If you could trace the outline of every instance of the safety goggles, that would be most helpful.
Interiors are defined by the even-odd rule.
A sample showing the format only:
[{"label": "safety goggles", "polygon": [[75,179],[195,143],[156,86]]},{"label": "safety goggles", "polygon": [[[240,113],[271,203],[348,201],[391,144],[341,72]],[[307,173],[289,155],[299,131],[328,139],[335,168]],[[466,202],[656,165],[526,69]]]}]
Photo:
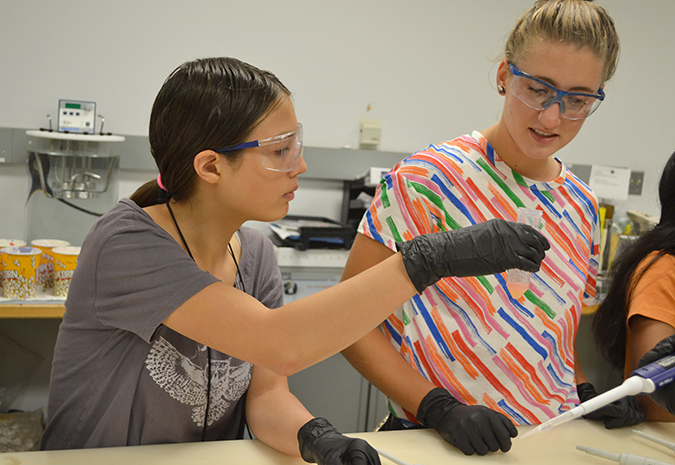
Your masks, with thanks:
[{"label": "safety goggles", "polygon": [[577,92],[568,92],[562,91],[548,83],[519,70],[514,64],[509,63],[509,68],[513,76],[510,90],[522,103],[535,110],[541,111],[558,102],[560,108],[561,116],[567,119],[576,120],[587,118],[598,108],[605,97],[603,90],[599,89],[597,94],[593,94]]},{"label": "safety goggles", "polygon": [[266,139],[245,142],[234,146],[213,150],[218,153],[222,153],[245,149],[257,149],[258,154],[263,166],[269,170],[281,172],[290,172],[296,167],[303,148],[302,135],[302,126],[299,122],[297,130]]}]

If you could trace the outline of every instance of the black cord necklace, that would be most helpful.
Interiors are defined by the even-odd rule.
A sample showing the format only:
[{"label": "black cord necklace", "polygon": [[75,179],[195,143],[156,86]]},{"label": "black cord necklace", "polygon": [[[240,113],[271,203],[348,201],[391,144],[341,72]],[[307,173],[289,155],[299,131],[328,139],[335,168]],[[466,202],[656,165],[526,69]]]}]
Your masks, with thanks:
[{"label": "black cord necklace", "polygon": [[[210,403],[211,377],[211,348],[207,346],[207,390],[205,411],[203,428],[202,431],[202,441],[206,441],[206,434],[209,411]],[[168,201],[167,201],[166,205],[176,228],[188,254],[194,262],[194,258],[184,237],[181,230],[178,225],[177,221]],[[241,274],[238,263],[230,243],[228,243],[229,250],[234,262],[239,280],[243,292],[246,292],[242,275]]]}]

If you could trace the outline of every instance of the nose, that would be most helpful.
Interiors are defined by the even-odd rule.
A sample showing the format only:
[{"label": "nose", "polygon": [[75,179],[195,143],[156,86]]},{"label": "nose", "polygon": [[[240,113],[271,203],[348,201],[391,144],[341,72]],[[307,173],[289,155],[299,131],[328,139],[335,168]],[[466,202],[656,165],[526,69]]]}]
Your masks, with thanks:
[{"label": "nose", "polygon": [[296,167],[288,173],[292,177],[293,177],[297,176],[307,171],[307,165],[302,154],[302,152],[299,156]]},{"label": "nose", "polygon": [[562,106],[561,102],[555,102],[544,109],[540,111],[538,118],[541,123],[548,128],[552,128],[557,126],[561,124]]}]

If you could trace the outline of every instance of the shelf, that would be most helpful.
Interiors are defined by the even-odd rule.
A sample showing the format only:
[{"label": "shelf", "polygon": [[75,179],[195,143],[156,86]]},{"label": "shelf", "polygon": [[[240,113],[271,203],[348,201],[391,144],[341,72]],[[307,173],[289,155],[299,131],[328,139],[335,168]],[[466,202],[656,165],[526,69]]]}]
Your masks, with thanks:
[{"label": "shelf", "polygon": [[64,303],[52,302],[54,303],[34,302],[19,303],[15,302],[10,302],[6,303],[0,303],[0,319],[7,319],[11,318],[18,319],[36,319],[55,318],[59,319],[63,317],[65,311],[65,307]]}]

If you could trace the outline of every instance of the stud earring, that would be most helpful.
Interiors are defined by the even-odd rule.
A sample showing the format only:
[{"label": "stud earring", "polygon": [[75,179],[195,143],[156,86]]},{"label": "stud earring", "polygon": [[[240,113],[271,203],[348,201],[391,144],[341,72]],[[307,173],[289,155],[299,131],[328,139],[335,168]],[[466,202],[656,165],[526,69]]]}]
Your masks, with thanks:
[{"label": "stud earring", "polygon": [[503,86],[499,85],[498,88],[498,93],[503,95],[504,93],[505,95],[505,88]]}]

